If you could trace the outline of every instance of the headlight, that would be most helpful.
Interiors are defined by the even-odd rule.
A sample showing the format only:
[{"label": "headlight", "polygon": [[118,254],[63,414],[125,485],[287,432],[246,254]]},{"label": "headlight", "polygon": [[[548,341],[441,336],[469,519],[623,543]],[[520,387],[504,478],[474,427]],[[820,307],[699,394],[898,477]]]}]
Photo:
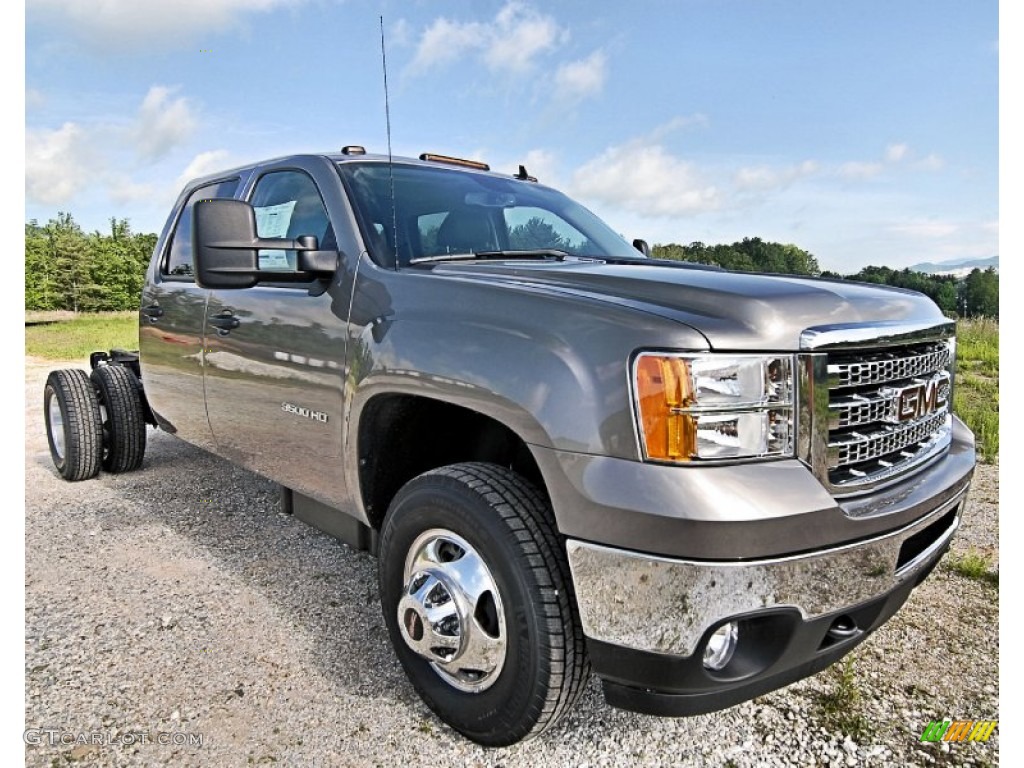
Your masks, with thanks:
[{"label": "headlight", "polygon": [[675,462],[708,459],[730,459],[792,455],[794,438],[794,360],[792,355],[702,354],[678,354],[643,352],[634,361],[633,383],[641,445],[646,459]]}]

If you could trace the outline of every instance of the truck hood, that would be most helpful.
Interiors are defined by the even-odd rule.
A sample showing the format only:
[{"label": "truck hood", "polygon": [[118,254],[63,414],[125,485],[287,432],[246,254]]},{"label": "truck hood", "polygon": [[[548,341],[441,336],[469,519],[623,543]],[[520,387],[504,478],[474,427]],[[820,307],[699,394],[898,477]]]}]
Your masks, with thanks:
[{"label": "truck hood", "polygon": [[682,323],[702,333],[712,348],[728,350],[799,350],[801,334],[809,328],[836,325],[867,325],[926,324],[945,320],[936,305],[922,294],[906,290],[838,280],[720,271],[689,267],[679,263],[637,260],[636,264],[579,261],[551,262],[454,262],[437,264],[433,274],[507,284],[531,291],[544,291],[622,305]]}]

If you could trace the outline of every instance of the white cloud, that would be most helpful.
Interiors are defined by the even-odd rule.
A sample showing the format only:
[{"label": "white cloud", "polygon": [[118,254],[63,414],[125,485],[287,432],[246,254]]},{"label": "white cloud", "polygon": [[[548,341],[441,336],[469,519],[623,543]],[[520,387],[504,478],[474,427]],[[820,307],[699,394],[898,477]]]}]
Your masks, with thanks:
[{"label": "white cloud", "polygon": [[405,18],[401,18],[391,26],[387,36],[387,43],[400,47],[408,46],[411,42],[412,32],[410,23]]},{"label": "white cloud", "polygon": [[798,180],[817,173],[819,169],[819,164],[811,160],[807,160],[795,165],[779,168],[764,165],[740,168],[735,174],[734,181],[737,188],[742,191],[762,191],[783,188],[788,186]]},{"label": "white cloud", "polygon": [[484,64],[493,72],[523,72],[532,68],[537,56],[555,48],[557,44],[567,38],[567,33],[559,27],[552,17],[542,14],[517,0],[510,0],[490,22],[459,22],[442,17],[437,19],[422,33],[409,69],[413,74],[420,74],[433,68],[446,65],[472,53],[479,53]]},{"label": "white cloud", "polygon": [[854,180],[866,180],[874,177],[880,174],[883,170],[883,164],[878,162],[850,161],[841,165],[838,170],[839,175],[844,178]]},{"label": "white cloud", "polygon": [[887,162],[893,163],[897,163],[901,161],[907,156],[908,146],[904,143],[902,143],[889,145],[886,149],[885,158]]},{"label": "white cloud", "polygon": [[147,183],[136,183],[126,176],[118,176],[109,180],[107,184],[107,193],[113,202],[123,205],[130,203],[145,202],[151,200],[155,192],[154,185]]},{"label": "white cloud", "polygon": [[26,150],[25,162],[26,196],[31,201],[52,205],[66,204],[88,182],[90,175],[89,155],[86,150],[88,146],[83,130],[76,124],[69,122],[54,130],[38,130],[26,129]]},{"label": "white cloud", "polygon": [[865,181],[879,175],[895,166],[901,166],[907,170],[918,171],[938,171],[945,167],[945,161],[937,155],[931,154],[923,158],[912,150],[909,145],[903,142],[888,145],[881,160],[865,161],[850,161],[839,166],[836,170],[836,174],[843,178],[856,181]]},{"label": "white cloud", "polygon": [[176,182],[176,187],[180,189],[188,182],[194,179],[226,169],[232,165],[229,161],[230,153],[223,149],[201,152],[193,158],[179,176]]},{"label": "white cloud", "polygon": [[80,123],[66,122],[59,128],[26,127],[26,197],[29,202],[44,205],[94,205],[105,196],[119,207],[138,207],[173,199],[184,181],[226,166],[228,154],[223,150],[201,153],[195,157],[172,188],[166,163],[172,161],[196,128],[196,120],[186,98],[174,95],[174,89],[153,85],[145,95],[133,120],[116,122],[113,118]]},{"label": "white cloud", "polygon": [[572,190],[575,195],[613,205],[650,217],[689,215],[715,209],[720,205],[720,195],[716,187],[704,181],[693,165],[674,156],[659,145],[649,145],[643,142],[632,142],[624,146],[612,147],[577,169],[572,178]]},{"label": "white cloud", "polygon": [[677,116],[666,122],[658,125],[648,134],[646,141],[653,143],[658,142],[678,130],[695,126],[708,127],[710,122],[706,115],[700,113],[696,113],[692,115]]},{"label": "white cloud", "polygon": [[936,171],[942,169],[945,164],[942,158],[933,153],[921,158],[905,143],[895,143],[887,146],[881,160],[865,161],[851,161],[838,166],[836,172],[840,177],[851,180],[867,180],[877,176],[886,171],[888,166],[902,165],[904,169],[920,171]]},{"label": "white cloud", "polygon": [[439,18],[423,33],[410,68],[415,71],[423,71],[455,61],[472,49],[481,47],[485,26],[478,23],[466,23],[454,22],[444,18]]},{"label": "white cloud", "polygon": [[555,75],[556,97],[566,100],[575,101],[600,93],[604,86],[607,78],[607,55],[599,49],[586,58],[564,64],[560,66]]},{"label": "white cloud", "polygon": [[183,142],[191,135],[196,126],[196,121],[192,114],[190,106],[184,97],[172,98],[173,89],[162,86],[151,86],[139,110],[137,122],[132,132],[135,144],[141,156],[150,161],[159,159]]},{"label": "white cloud", "polygon": [[86,41],[108,48],[123,49],[145,45],[174,43],[209,35],[238,25],[245,13],[264,12],[279,6],[293,5],[303,0],[144,0],[102,0],[98,2],[82,2],[78,0],[27,0],[26,10],[30,20],[35,15],[51,23],[67,26]]},{"label": "white cloud", "polygon": [[532,149],[527,152],[522,161],[529,174],[533,176],[543,183],[556,186],[557,173],[556,169],[557,163],[555,156],[552,152],[542,149]]},{"label": "white cloud", "polygon": [[952,222],[929,219],[918,219],[892,225],[889,229],[894,232],[918,238],[938,239],[947,237],[958,232],[959,226]]},{"label": "white cloud", "polygon": [[509,69],[520,72],[530,69],[534,57],[543,52],[553,49],[560,38],[565,40],[565,35],[550,16],[545,16],[521,3],[512,1],[506,4],[499,12],[490,30],[491,39],[485,49],[485,61],[494,72]]}]

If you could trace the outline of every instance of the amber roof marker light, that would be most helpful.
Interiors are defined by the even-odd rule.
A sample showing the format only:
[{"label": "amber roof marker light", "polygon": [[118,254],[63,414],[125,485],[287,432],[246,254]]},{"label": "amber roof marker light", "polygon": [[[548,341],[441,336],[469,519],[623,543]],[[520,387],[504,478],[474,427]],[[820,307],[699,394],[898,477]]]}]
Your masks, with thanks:
[{"label": "amber roof marker light", "polygon": [[421,161],[441,163],[479,170],[490,171],[490,166],[482,162],[432,153],[423,153],[418,157]]}]

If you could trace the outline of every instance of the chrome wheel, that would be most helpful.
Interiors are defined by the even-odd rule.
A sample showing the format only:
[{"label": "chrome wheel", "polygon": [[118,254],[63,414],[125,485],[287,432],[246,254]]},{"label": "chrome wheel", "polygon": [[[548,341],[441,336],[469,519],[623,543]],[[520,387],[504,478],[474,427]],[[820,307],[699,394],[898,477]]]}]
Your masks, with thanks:
[{"label": "chrome wheel", "polygon": [[65,437],[64,420],[58,399],[52,389],[48,393],[48,407],[50,438],[54,453],[58,462],[63,462],[65,454]]},{"label": "chrome wheel", "polygon": [[409,550],[404,566],[402,595],[397,608],[398,627],[405,643],[415,652],[430,662],[433,669],[447,683],[463,692],[483,692],[496,681],[504,665],[507,647],[506,622],[500,594],[488,565],[467,541],[451,531],[437,528],[425,531],[416,538]]}]

